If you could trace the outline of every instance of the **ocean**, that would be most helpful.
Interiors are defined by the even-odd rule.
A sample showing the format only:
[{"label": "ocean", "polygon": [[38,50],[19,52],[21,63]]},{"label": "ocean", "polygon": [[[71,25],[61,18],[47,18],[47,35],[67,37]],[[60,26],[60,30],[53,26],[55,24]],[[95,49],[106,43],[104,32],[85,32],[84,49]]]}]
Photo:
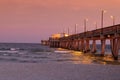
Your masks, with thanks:
[{"label": "ocean", "polygon": [[[120,75],[119,77],[120,69],[120,58],[118,61],[114,61],[110,53],[110,48],[108,45],[106,49],[106,54],[108,54],[104,57],[101,57],[97,55],[93,55],[90,53],[83,53],[79,51],[68,50],[59,48],[49,48],[48,46],[44,46],[40,44],[28,43],[0,43],[0,80],[120,80]],[[99,51],[95,54],[99,54],[100,49],[97,50]],[[97,45],[98,48],[100,48],[100,45]]]},{"label": "ocean", "polygon": [[[63,63],[80,64],[119,64],[120,58],[117,62],[113,60],[112,55],[110,49],[110,45],[107,45],[106,48],[106,52],[107,56],[103,57],[92,55],[89,53],[85,53],[85,54],[81,52],[77,51],[69,50],[58,48],[51,48],[48,46],[44,46],[38,43],[39,44],[35,43],[0,43],[0,62],[4,62],[21,63]],[[100,45],[97,45],[97,53],[95,54],[99,54],[100,52]]]}]

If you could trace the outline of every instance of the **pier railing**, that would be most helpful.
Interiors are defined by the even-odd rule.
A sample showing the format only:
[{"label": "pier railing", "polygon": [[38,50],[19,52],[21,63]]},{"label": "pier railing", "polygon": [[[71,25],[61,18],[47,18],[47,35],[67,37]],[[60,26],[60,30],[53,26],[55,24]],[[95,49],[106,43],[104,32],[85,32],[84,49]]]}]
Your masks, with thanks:
[{"label": "pier railing", "polygon": [[111,36],[117,33],[118,34],[120,34],[120,24],[117,25],[106,27],[102,29],[102,28],[90,31],[88,31],[81,33],[71,35],[67,37],[62,37],[59,39],[77,39],[86,38],[99,37],[102,35],[106,36],[109,35]]}]

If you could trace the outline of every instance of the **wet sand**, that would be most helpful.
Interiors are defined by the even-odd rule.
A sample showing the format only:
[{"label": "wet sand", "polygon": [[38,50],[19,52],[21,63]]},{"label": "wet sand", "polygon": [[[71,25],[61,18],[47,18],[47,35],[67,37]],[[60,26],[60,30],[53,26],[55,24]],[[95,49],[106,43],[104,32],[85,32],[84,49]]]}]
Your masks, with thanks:
[{"label": "wet sand", "polygon": [[76,64],[60,63],[2,63],[1,61],[0,66],[0,80],[120,80],[120,65],[110,65],[94,64]]}]

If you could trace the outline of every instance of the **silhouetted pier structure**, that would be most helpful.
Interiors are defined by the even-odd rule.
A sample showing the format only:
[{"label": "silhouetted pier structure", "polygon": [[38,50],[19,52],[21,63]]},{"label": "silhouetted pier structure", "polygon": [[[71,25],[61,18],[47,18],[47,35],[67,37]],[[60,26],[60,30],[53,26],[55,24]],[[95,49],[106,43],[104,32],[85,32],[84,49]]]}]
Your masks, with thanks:
[{"label": "silhouetted pier structure", "polygon": [[49,40],[41,40],[41,44],[44,45],[48,46],[49,44]]},{"label": "silhouetted pier structure", "polygon": [[[99,40],[100,40],[101,44],[101,55],[104,56],[105,52],[106,40],[110,40],[111,51],[114,58],[116,60],[118,59],[118,55],[120,47],[120,24],[116,25],[115,25],[107,27],[94,30],[90,31],[88,31],[81,33],[70,35],[66,37],[64,36],[65,37],[56,38],[58,39],[53,38],[49,38],[49,43],[50,47],[58,47],[68,49],[76,50],[86,52],[90,51],[94,53],[94,51],[95,53],[97,49],[96,46],[96,41]],[[92,48],[90,48],[90,41],[92,41]]]}]

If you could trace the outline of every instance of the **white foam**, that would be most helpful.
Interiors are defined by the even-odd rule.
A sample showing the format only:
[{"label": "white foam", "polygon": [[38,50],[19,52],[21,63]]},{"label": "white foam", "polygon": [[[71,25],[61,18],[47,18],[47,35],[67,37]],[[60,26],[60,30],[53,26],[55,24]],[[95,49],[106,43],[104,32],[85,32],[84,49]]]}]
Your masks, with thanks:
[{"label": "white foam", "polygon": [[7,50],[1,50],[0,52],[3,53],[17,53],[19,51],[15,51]]},{"label": "white foam", "polygon": [[63,51],[62,51],[57,50],[53,52],[57,53],[70,53],[72,51]]}]

